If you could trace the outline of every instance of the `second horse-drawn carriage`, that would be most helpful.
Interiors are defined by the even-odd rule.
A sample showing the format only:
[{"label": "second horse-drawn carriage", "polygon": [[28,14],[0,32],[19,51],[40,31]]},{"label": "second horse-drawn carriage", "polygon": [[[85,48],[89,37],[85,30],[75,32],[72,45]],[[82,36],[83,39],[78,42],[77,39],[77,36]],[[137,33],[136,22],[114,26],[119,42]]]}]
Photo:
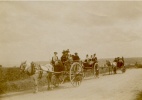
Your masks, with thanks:
[{"label": "second horse-drawn carriage", "polygon": [[93,60],[87,61],[85,60],[83,63],[83,67],[84,77],[92,76],[95,77],[99,77],[99,69],[98,62],[96,61],[91,61]]},{"label": "second horse-drawn carriage", "polygon": [[106,65],[108,68],[109,74],[112,74],[113,71],[115,75],[117,72],[117,70],[121,70],[123,74],[126,70],[124,63],[123,57],[121,58],[117,57],[117,59],[116,57],[112,63],[108,60],[106,60]]}]

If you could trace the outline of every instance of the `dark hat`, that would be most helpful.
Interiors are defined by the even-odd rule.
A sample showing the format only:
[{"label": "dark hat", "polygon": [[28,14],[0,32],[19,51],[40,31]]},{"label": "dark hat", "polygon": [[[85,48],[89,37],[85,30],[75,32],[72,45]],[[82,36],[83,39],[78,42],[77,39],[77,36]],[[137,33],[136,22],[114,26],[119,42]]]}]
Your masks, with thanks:
[{"label": "dark hat", "polygon": [[66,51],[69,52],[70,52],[68,48]]},{"label": "dark hat", "polygon": [[62,53],[65,53],[66,51],[64,49]]},{"label": "dark hat", "polygon": [[54,52],[54,54],[57,54],[57,52]]},{"label": "dark hat", "polygon": [[96,54],[97,53],[93,54],[96,55]]},{"label": "dark hat", "polygon": [[78,54],[76,51],[75,54]]}]

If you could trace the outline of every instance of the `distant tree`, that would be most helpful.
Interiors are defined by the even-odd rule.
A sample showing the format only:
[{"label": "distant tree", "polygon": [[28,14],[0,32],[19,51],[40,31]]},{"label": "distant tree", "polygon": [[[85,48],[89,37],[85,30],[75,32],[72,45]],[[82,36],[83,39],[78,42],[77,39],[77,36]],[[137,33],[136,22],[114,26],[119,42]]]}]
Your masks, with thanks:
[{"label": "distant tree", "polygon": [[1,65],[0,65],[1,68],[3,66]]},{"label": "distant tree", "polygon": [[138,66],[138,63],[136,61],[135,66]]}]

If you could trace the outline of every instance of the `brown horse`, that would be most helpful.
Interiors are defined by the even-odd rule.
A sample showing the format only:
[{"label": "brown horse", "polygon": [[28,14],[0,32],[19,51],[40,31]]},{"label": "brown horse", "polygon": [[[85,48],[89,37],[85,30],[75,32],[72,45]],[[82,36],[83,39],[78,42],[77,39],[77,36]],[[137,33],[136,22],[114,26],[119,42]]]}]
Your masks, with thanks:
[{"label": "brown horse", "polygon": [[110,61],[108,60],[106,60],[106,65],[109,71],[109,75],[112,74],[113,70],[113,67]]},{"label": "brown horse", "polygon": [[35,92],[34,90],[35,93],[38,92],[38,87],[39,79],[43,78],[41,77],[46,77],[48,81],[48,89],[50,89],[51,79],[52,73],[54,70],[53,66],[50,64],[46,64],[45,66],[41,66],[32,62],[31,64],[27,64],[26,60],[25,62],[21,63],[20,68],[21,74],[23,72],[29,75],[34,82],[35,88]]},{"label": "brown horse", "polygon": [[97,61],[94,65],[95,69],[95,75],[98,79],[99,77],[99,66]]}]

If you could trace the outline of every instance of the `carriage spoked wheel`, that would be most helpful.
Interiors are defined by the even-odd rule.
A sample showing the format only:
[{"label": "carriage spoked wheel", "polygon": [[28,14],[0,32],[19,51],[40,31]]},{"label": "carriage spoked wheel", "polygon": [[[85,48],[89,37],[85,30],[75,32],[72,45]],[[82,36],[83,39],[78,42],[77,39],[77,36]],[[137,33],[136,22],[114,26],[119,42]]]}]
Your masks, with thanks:
[{"label": "carriage spoked wheel", "polygon": [[81,63],[76,62],[72,64],[70,70],[70,81],[73,86],[76,87],[80,85],[81,85],[81,84],[83,77],[83,70],[81,65],[79,64]]}]

